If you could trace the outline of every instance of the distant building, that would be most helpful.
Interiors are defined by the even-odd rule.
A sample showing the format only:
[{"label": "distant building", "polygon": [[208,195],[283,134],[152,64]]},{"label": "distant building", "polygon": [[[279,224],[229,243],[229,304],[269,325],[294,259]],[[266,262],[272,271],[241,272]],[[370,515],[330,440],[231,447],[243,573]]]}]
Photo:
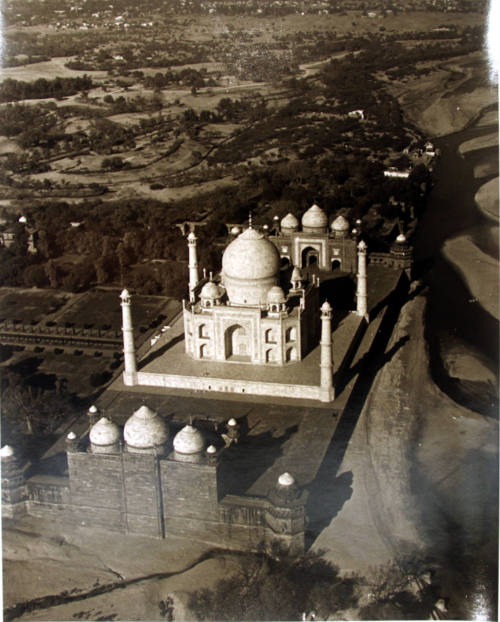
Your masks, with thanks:
[{"label": "distant building", "polygon": [[365,116],[364,114],[364,110],[358,109],[359,110],[355,110],[348,112],[348,117],[351,118],[358,118],[362,120],[364,120]]},{"label": "distant building", "polygon": [[386,177],[399,178],[405,179],[409,178],[411,172],[409,169],[403,170],[398,170],[398,169],[394,167],[387,168],[389,169],[384,170],[384,176]]}]

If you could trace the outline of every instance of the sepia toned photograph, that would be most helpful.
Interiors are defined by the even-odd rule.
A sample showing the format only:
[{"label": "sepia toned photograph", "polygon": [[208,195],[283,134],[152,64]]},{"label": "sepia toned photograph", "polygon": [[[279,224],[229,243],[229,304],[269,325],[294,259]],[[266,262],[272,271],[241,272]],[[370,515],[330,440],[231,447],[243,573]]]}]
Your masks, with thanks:
[{"label": "sepia toned photograph", "polygon": [[486,0],[0,0],[0,379],[3,619],[7,621],[143,621],[498,620],[499,436],[499,153],[498,88],[500,1]]}]

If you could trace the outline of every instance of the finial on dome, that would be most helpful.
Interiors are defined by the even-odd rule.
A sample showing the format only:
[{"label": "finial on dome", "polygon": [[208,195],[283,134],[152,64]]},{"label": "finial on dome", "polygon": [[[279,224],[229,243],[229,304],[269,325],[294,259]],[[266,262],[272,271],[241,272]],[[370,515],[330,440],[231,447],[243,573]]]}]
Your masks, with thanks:
[{"label": "finial on dome", "polygon": [[248,220],[249,224],[249,229],[251,229],[253,228],[252,219],[252,212],[250,209],[249,214]]}]

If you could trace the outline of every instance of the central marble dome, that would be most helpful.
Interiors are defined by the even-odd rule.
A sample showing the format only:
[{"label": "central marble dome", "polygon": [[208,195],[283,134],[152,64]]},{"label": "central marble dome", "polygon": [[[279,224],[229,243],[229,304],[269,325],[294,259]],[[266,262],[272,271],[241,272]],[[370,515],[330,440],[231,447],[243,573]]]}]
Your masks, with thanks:
[{"label": "central marble dome", "polygon": [[264,234],[252,228],[248,228],[229,244],[223,255],[222,262],[222,279],[231,305],[252,306],[265,306],[267,302],[267,293],[270,288],[278,283],[280,267],[280,256],[276,247],[266,238]]}]

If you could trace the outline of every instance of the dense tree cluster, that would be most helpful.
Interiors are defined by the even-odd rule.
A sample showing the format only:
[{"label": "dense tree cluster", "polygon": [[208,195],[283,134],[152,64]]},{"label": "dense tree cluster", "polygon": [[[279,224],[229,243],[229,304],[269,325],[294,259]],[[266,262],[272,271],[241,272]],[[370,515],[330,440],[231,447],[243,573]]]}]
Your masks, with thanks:
[{"label": "dense tree cluster", "polygon": [[48,80],[44,78],[39,78],[32,82],[19,81],[11,78],[6,78],[0,85],[0,102],[12,102],[29,99],[60,98],[91,89],[93,86],[92,79],[86,75],[79,77],[63,78],[57,77],[52,80]]},{"label": "dense tree cluster", "polygon": [[316,554],[310,554],[303,557],[277,560],[267,556],[247,554],[242,562],[240,572],[218,581],[214,589],[201,588],[190,594],[187,607],[197,620],[301,620],[305,615],[312,619],[326,619],[335,612],[356,605],[358,598],[356,591],[359,581],[358,577],[341,578],[337,567],[326,561]]},{"label": "dense tree cluster", "polygon": [[[96,284],[121,283],[125,277],[129,286],[142,293],[183,296],[187,281],[187,247],[179,229],[173,225],[182,217],[182,208],[170,206],[157,201],[130,200],[103,203],[98,201],[70,204],[62,202],[48,201],[26,211],[26,215],[36,233],[38,253],[32,257],[26,253],[27,237],[23,227],[18,225],[19,234],[10,248],[0,248],[1,259],[0,284],[61,288],[71,291],[80,291]],[[162,261],[143,264],[149,259]]]}]

